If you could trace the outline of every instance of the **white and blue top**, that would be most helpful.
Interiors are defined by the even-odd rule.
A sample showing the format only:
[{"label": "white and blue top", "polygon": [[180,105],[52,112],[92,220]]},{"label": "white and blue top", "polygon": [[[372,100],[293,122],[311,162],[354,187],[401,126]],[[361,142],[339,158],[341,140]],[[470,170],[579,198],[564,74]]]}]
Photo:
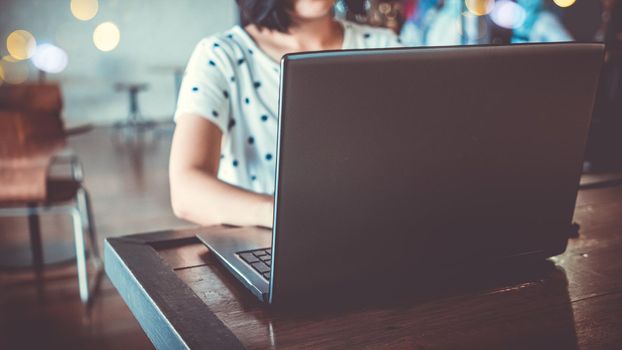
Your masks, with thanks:
[{"label": "white and blue top", "polygon": [[[273,194],[275,183],[275,158],[277,135],[279,82],[280,68],[279,64],[261,50],[249,35],[238,25],[229,30],[201,40],[195,49],[188,63],[181,86],[175,118],[176,121],[185,114],[195,114],[207,119],[218,127],[223,133],[218,178],[226,182],[257,193]],[[344,33],[343,49],[353,49],[395,47],[401,46],[399,38],[389,29],[371,27],[343,21]]]}]

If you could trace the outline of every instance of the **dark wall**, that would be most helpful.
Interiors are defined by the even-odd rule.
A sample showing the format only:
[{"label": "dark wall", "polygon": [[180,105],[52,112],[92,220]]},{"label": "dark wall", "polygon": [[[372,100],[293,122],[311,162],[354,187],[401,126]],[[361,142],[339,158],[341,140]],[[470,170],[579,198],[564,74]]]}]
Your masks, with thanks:
[{"label": "dark wall", "polygon": [[601,20],[602,6],[600,0],[577,0],[577,2],[572,6],[566,9],[561,10],[562,21],[567,27],[570,32],[577,41],[592,41],[601,24]]}]

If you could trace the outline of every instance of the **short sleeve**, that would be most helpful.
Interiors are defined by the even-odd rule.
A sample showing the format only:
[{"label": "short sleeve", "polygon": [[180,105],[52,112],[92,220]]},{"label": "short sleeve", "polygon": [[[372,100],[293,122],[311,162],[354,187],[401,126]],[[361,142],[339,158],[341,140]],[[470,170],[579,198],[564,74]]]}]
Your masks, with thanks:
[{"label": "short sleeve", "polygon": [[230,94],[228,85],[223,71],[225,68],[226,60],[219,57],[220,55],[215,51],[220,47],[216,40],[204,39],[195,48],[187,65],[180,89],[175,116],[176,122],[183,114],[195,114],[207,119],[219,127],[224,134],[227,130],[227,124],[231,108],[229,98]]},{"label": "short sleeve", "polygon": [[371,35],[376,37],[374,46],[380,48],[385,48],[404,47],[399,36],[393,32],[393,30],[386,28],[376,27]]},{"label": "short sleeve", "polygon": [[386,42],[385,47],[389,48],[394,47],[404,47],[404,45],[402,42],[401,38],[391,30],[389,29],[385,29],[386,35]]},{"label": "short sleeve", "polygon": [[345,31],[343,49],[364,49],[381,48],[404,47],[400,39],[391,29],[378,27],[373,27],[366,25],[359,24],[347,21],[342,21]]}]

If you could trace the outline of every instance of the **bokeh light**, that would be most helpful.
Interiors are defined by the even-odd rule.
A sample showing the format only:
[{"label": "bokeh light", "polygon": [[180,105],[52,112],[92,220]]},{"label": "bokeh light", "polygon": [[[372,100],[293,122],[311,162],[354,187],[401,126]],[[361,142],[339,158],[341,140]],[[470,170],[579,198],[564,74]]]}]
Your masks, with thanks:
[{"label": "bokeh light", "polygon": [[556,5],[563,8],[572,6],[576,1],[577,0],[553,0]]},{"label": "bokeh light", "polygon": [[34,37],[30,32],[23,30],[17,30],[8,35],[6,43],[8,52],[14,59],[19,60],[24,60],[29,58],[33,56],[36,50],[36,41]]},{"label": "bokeh light", "polygon": [[490,16],[494,23],[501,27],[509,29],[515,29],[523,25],[526,19],[526,12],[523,7],[516,3],[508,0],[504,0],[497,2],[492,11]]},{"label": "bokeh light", "polygon": [[120,32],[118,28],[114,23],[110,22],[104,22],[97,26],[93,34],[93,41],[96,47],[100,50],[105,52],[110,51],[116,48],[119,43],[120,39]]},{"label": "bokeh light", "polygon": [[38,46],[35,54],[32,58],[32,62],[38,69],[47,73],[51,73],[53,74],[62,72],[66,68],[68,61],[68,57],[65,51],[58,47],[51,44],[43,44]]},{"label": "bokeh light", "polygon": [[19,60],[18,60],[13,57],[9,55],[5,55],[7,56],[2,57],[2,61],[10,62],[13,63],[21,61]]},{"label": "bokeh light", "polygon": [[467,9],[471,13],[477,16],[481,16],[489,14],[493,9],[495,4],[494,0],[464,0]]},{"label": "bokeh light", "polygon": [[5,83],[12,84],[20,84],[24,82],[28,79],[30,71],[28,61],[20,60],[16,60],[9,56],[5,56],[0,62],[0,65],[3,72],[3,79]]},{"label": "bokeh light", "polygon": [[95,17],[98,11],[99,7],[98,0],[71,0],[70,5],[71,13],[78,19],[83,21],[87,21]]}]

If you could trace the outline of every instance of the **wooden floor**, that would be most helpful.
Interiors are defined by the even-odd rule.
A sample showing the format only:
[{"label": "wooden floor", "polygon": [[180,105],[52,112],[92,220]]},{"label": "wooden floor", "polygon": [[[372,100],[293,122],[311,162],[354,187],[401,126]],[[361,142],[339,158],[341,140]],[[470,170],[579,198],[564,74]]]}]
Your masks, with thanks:
[{"label": "wooden floor", "polygon": [[[29,269],[0,269],[0,349],[33,349],[38,348],[69,349],[78,348],[101,349],[139,349],[152,348],[151,344],[117,292],[104,275],[97,295],[91,307],[84,307],[79,298],[75,265],[70,262],[62,265],[47,268],[40,284]],[[87,134],[70,138],[70,147],[77,152],[85,169],[86,188],[90,191],[100,246],[104,238],[132,233],[191,226],[189,223],[176,219],[170,210],[167,168],[172,125],[166,125],[147,133],[143,140],[133,140],[108,128],[98,128]],[[29,242],[26,219],[0,219],[0,253],[27,247]],[[57,243],[70,245],[72,241],[72,232],[69,219],[58,215],[47,215],[41,219],[42,233],[44,244]],[[88,271],[93,275],[97,272],[92,268]]]}]

